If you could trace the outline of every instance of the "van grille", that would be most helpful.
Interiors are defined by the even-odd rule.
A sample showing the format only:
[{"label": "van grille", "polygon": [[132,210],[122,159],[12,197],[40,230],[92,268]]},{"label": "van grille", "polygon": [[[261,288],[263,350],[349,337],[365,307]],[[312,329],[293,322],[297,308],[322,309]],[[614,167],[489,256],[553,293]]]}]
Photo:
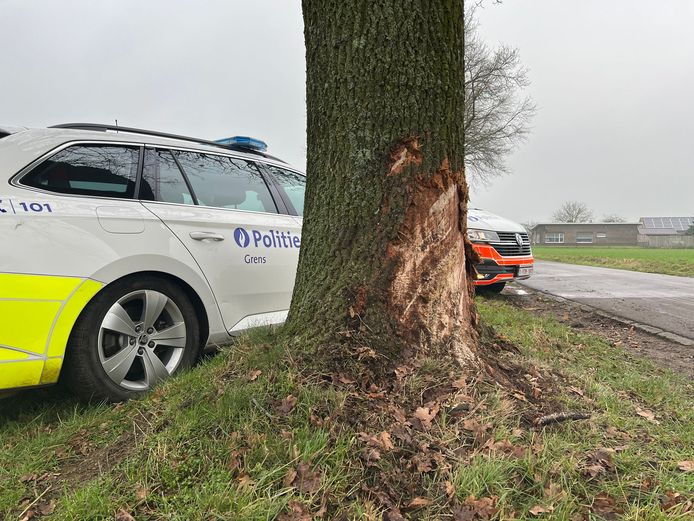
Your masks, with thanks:
[{"label": "van grille", "polygon": [[494,248],[502,257],[527,256],[531,254],[531,250],[529,238],[527,233],[520,233],[522,240],[522,244],[520,247],[516,241],[516,232],[497,232],[501,241],[492,243],[491,244]]}]

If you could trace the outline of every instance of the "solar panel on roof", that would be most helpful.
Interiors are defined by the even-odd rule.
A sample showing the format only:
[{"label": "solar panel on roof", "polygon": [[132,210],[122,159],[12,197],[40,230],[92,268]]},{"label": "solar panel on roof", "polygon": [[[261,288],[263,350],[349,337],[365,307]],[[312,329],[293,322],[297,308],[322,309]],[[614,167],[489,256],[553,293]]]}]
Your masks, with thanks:
[{"label": "solar panel on roof", "polygon": [[684,231],[688,230],[690,226],[694,225],[694,217],[643,217],[641,220],[645,228],[654,229],[673,229],[679,231]]}]

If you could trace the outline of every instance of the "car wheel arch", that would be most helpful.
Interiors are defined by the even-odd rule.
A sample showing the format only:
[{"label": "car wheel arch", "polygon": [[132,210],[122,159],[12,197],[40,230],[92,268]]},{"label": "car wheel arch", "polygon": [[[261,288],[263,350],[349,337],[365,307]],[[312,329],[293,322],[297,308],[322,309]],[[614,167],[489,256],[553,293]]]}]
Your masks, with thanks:
[{"label": "car wheel arch", "polygon": [[[73,331],[91,303],[105,290],[115,284],[130,279],[135,279],[143,277],[156,277],[170,282],[176,285],[183,290],[193,306],[197,317],[199,326],[200,350],[201,355],[208,341],[210,330],[210,324],[209,317],[202,299],[191,285],[181,278],[166,272],[148,270],[128,274],[111,281],[103,286],[86,304],[80,313],[78,318],[72,326]],[[69,344],[65,346],[65,352],[69,351]]]}]

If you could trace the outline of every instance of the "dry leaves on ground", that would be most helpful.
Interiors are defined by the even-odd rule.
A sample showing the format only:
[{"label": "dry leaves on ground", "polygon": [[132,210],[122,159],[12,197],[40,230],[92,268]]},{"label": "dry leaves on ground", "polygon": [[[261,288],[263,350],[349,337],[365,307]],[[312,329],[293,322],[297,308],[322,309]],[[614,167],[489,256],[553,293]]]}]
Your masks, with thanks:
[{"label": "dry leaves on ground", "polygon": [[496,504],[499,496],[485,497],[477,499],[472,495],[465,500],[464,504],[458,506],[453,509],[453,515],[454,521],[483,521],[491,519],[497,514],[498,510]]},{"label": "dry leaves on ground", "polygon": [[301,493],[314,493],[320,489],[321,481],[321,472],[317,469],[312,469],[311,464],[302,462],[294,469],[289,469],[284,479],[284,485],[288,487],[296,487]]},{"label": "dry leaves on ground", "polygon": [[550,506],[546,507],[540,506],[542,505],[537,505],[529,509],[529,513],[534,516],[541,516],[542,514],[551,513],[554,511],[554,507]]},{"label": "dry leaves on ground", "polygon": [[644,418],[648,421],[654,424],[659,425],[661,422],[657,420],[654,412],[647,409],[637,408],[636,409],[637,416],[638,415]]},{"label": "dry leaves on ground", "polygon": [[414,414],[414,418],[418,419],[421,423],[424,428],[426,429],[430,428],[433,420],[439,412],[440,406],[439,404],[431,404],[433,405],[422,407],[418,407]]},{"label": "dry leaves on ground", "polygon": [[285,398],[278,403],[275,407],[276,412],[280,414],[285,415],[289,414],[295,407],[298,401],[296,397],[290,394]]},{"label": "dry leaves on ground", "polygon": [[614,469],[615,465],[613,460],[613,456],[616,451],[610,448],[600,448],[586,454],[586,463],[583,468],[584,474],[589,477],[593,478],[598,476],[598,475]]},{"label": "dry leaves on ground", "polygon": [[115,516],[115,521],[136,521],[134,517],[126,510],[122,508],[120,509],[119,509]]}]

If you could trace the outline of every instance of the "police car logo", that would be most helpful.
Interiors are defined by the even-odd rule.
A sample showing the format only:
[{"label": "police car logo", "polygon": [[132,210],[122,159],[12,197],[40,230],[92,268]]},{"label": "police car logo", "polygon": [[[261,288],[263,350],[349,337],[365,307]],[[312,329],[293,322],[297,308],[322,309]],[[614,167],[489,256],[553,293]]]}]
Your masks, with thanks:
[{"label": "police car logo", "polygon": [[515,236],[516,244],[517,242],[518,246],[522,246],[523,242],[522,236],[518,233],[516,233]]},{"label": "police car logo", "polygon": [[248,233],[242,228],[236,228],[233,235],[235,241],[239,247],[244,248],[248,246],[250,242],[250,238]]}]

